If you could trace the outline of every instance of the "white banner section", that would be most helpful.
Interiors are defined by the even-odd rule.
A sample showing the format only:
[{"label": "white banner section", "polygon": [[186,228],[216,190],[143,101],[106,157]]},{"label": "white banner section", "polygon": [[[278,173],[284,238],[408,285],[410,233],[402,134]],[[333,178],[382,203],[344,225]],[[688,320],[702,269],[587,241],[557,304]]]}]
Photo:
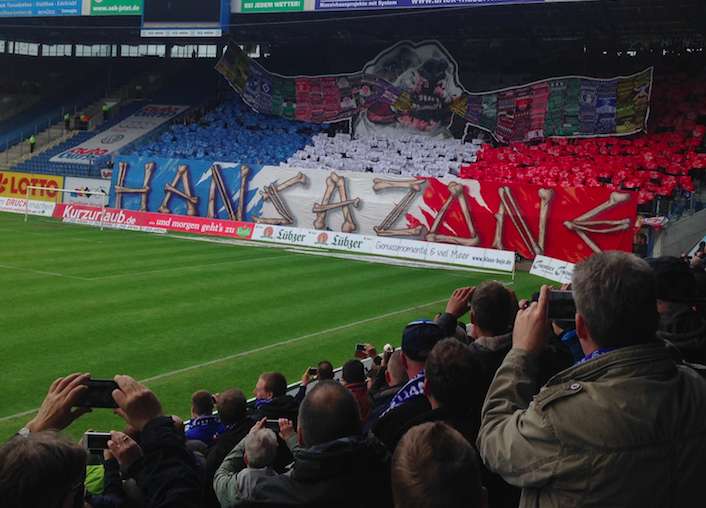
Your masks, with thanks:
[{"label": "white banner section", "polygon": [[544,256],[537,255],[530,270],[530,274],[539,276],[556,282],[570,284],[575,265],[571,263],[564,261]]},{"label": "white banner section", "polygon": [[36,215],[50,217],[52,216],[56,205],[52,202],[32,200],[31,199],[27,205],[27,200],[23,198],[18,198],[0,197],[0,211],[10,212],[14,213]]},{"label": "white banner section", "polygon": [[93,159],[105,156],[114,152],[140,138],[181,113],[187,110],[189,106],[175,105],[147,105],[137,112],[94,137],[51,158],[49,162],[64,163],[76,163],[89,165]]},{"label": "white banner section", "polygon": [[342,233],[330,231],[322,231],[261,224],[256,224],[252,238],[253,240],[298,246],[347,251],[355,253],[410,259],[441,264],[459,265],[484,270],[513,273],[515,264],[515,256],[514,252],[394,238]]},{"label": "white banner section", "polygon": [[66,191],[63,196],[63,202],[69,204],[81,204],[101,208],[107,205],[110,192],[111,183],[109,180],[86,178],[70,177],[66,177],[64,181],[64,190]]}]

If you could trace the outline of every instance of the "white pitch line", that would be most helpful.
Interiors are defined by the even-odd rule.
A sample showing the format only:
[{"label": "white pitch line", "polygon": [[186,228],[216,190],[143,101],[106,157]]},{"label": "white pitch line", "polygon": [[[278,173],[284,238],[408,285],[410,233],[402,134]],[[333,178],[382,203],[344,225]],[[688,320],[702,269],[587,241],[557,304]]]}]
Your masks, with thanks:
[{"label": "white pitch line", "polygon": [[222,265],[241,263],[286,257],[282,255],[278,255],[276,256],[256,257],[238,258],[221,262],[189,266],[183,266],[161,269],[152,270],[148,271],[134,272],[96,277],[84,280],[96,281],[125,277],[129,277],[145,275],[174,271],[185,271]]},{"label": "white pitch line", "polygon": [[[331,333],[389,317],[438,304],[447,301],[447,299],[443,299],[427,303],[413,306],[403,309],[372,317],[346,324],[277,342],[250,350],[237,353],[168,372],[156,375],[139,381],[141,383],[147,383],[221,363],[262,352],[282,346],[298,342],[323,334]],[[3,417],[0,417],[0,422],[7,421],[30,415],[38,411],[38,408]]]},{"label": "white pitch line", "polygon": [[76,276],[55,272],[43,271],[26,268],[19,267],[8,265],[0,264],[0,268],[20,271],[32,273],[40,275],[45,275],[84,281],[89,281],[93,279]]}]

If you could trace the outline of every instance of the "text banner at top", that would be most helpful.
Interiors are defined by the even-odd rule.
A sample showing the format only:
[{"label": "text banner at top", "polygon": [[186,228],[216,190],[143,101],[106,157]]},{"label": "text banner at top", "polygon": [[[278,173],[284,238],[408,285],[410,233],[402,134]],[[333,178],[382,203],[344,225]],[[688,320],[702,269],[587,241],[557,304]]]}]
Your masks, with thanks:
[{"label": "text banner at top", "polygon": [[0,0],[0,17],[39,17],[88,16],[142,15],[143,0]]},{"label": "text banner at top", "polygon": [[444,8],[485,6],[509,4],[529,4],[562,2],[593,1],[591,0],[237,0],[232,3],[234,13],[266,13],[304,11],[351,11],[397,9],[420,8]]}]

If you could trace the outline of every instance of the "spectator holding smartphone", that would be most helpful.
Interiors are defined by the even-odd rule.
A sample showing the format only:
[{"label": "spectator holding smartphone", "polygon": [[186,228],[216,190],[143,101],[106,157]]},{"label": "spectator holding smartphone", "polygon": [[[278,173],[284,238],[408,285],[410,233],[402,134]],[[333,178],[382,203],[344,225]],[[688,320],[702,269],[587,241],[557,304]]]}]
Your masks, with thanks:
[{"label": "spectator holding smartphone", "polygon": [[488,467],[513,485],[523,488],[520,507],[689,506],[703,497],[703,473],[706,462],[706,380],[693,368],[675,363],[668,346],[656,339],[659,317],[657,311],[657,288],[654,274],[646,261],[620,251],[596,254],[575,267],[572,284],[576,307],[576,330],[585,356],[578,364],[557,374],[540,387],[538,356],[547,338],[549,289],[543,286],[538,303],[521,302],[513,330],[513,347],[504,360],[493,381],[484,405],[478,441],[479,452]]}]

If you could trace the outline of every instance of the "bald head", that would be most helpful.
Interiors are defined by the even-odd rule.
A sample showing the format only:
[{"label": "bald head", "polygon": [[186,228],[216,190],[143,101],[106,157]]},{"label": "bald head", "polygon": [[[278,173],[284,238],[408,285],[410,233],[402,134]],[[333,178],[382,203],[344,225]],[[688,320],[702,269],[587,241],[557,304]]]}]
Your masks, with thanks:
[{"label": "bald head", "polygon": [[318,383],[307,394],[300,407],[298,420],[301,444],[305,447],[310,447],[345,437],[361,435],[361,424],[358,406],[350,391],[338,383],[326,380]]},{"label": "bald head", "polygon": [[407,374],[401,358],[402,354],[402,350],[397,350],[392,353],[387,364],[388,384],[391,386],[395,386],[408,382]]}]

